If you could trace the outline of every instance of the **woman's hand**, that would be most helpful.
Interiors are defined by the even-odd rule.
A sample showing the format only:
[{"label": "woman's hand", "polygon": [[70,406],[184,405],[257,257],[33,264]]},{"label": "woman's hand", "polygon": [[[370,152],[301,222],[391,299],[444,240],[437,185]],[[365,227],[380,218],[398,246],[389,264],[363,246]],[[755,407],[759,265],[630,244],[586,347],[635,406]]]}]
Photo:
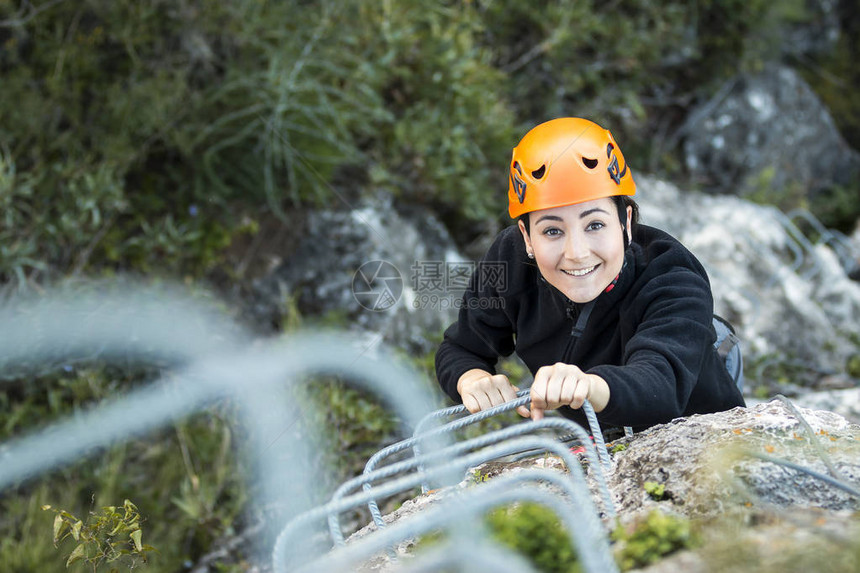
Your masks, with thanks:
[{"label": "woman's hand", "polygon": [[531,419],[536,420],[543,419],[545,411],[555,409],[561,406],[569,406],[575,409],[580,408],[586,399],[590,401],[596,412],[602,411],[606,406],[609,400],[609,387],[603,379],[596,375],[586,373],[576,366],[562,363],[557,363],[553,365],[541,367],[536,374],[530,391],[531,401]]},{"label": "woman's hand", "polygon": [[[458,381],[457,388],[464,405],[471,414],[517,399],[517,393],[519,389],[511,384],[506,376],[501,374],[493,375],[481,369],[471,369],[463,374]],[[524,417],[529,417],[529,411],[525,406],[517,407],[517,412]]]}]

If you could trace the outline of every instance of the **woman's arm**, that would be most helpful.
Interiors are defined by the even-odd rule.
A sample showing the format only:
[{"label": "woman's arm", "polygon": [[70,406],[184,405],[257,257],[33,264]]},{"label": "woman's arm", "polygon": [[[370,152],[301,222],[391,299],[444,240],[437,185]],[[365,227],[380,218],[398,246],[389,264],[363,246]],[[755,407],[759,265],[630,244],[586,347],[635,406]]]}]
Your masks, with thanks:
[{"label": "woman's arm", "polygon": [[[478,270],[472,278],[461,302],[458,318],[446,331],[436,355],[435,365],[438,380],[443,390],[457,403],[464,399],[459,387],[461,379],[471,370],[479,370],[492,378],[495,374],[495,365],[500,357],[510,355],[514,350],[514,323],[518,305],[516,297],[512,295],[524,280],[521,267],[525,258],[522,239],[517,228],[513,226],[501,232],[478,265]],[[480,271],[482,265],[494,265],[503,269],[504,275],[499,283],[482,279]],[[474,389],[479,395],[481,389]],[[481,399],[475,398],[480,405]],[[466,381],[472,382],[469,376]]]}]

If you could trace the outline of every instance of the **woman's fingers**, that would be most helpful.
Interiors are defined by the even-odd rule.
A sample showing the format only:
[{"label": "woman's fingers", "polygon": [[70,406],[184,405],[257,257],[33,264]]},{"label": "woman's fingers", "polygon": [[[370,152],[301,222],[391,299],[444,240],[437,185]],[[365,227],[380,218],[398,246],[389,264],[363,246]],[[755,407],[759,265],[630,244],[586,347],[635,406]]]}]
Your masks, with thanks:
[{"label": "woman's fingers", "polygon": [[579,379],[574,390],[572,399],[569,402],[571,408],[577,409],[581,407],[588,396],[590,391],[590,380],[587,375],[580,379]]},{"label": "woman's fingers", "polygon": [[[470,413],[474,413],[501,405],[516,398],[517,388],[511,385],[506,375],[487,375],[477,375],[464,381],[461,387],[461,395],[464,405]],[[517,409],[518,413],[527,417],[529,412],[521,407]]]},{"label": "woman's fingers", "polygon": [[[590,376],[576,366],[562,363],[556,364],[538,369],[530,391],[531,404],[530,408],[523,406],[517,408],[518,414],[524,417],[530,417],[534,420],[542,419],[546,410],[552,410],[564,405],[579,409],[590,394],[591,388]],[[494,375],[475,369],[464,375],[458,385],[464,405],[470,413],[476,413],[517,399],[517,388],[513,386],[505,375],[498,374]]]},{"label": "woman's fingers", "polygon": [[572,403],[574,399],[576,391],[582,384],[579,383],[579,379],[575,378],[568,378],[562,386],[559,397],[559,405],[570,405],[573,407]]},{"label": "woman's fingers", "polygon": [[580,408],[587,397],[590,389],[590,381],[587,374],[577,367],[569,364],[558,363],[551,366],[542,367],[536,374],[534,382],[531,388],[532,418],[536,420],[541,419],[545,410],[555,409],[561,406],[569,406],[573,408]]}]

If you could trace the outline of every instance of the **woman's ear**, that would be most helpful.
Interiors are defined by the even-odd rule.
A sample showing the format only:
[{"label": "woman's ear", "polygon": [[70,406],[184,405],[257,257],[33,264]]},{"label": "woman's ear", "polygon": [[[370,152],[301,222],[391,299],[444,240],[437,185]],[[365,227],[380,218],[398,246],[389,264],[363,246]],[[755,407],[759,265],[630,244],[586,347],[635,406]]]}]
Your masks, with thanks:
[{"label": "woman's ear", "polygon": [[531,253],[533,255],[534,251],[532,246],[528,232],[527,232],[524,224],[520,219],[518,222],[519,231],[520,230],[524,240],[526,247],[527,253]]},{"label": "woman's ear", "polygon": [[627,235],[628,239],[628,243],[632,243],[632,216],[633,208],[629,204],[626,208],[627,215],[626,218],[626,224],[625,228]]}]

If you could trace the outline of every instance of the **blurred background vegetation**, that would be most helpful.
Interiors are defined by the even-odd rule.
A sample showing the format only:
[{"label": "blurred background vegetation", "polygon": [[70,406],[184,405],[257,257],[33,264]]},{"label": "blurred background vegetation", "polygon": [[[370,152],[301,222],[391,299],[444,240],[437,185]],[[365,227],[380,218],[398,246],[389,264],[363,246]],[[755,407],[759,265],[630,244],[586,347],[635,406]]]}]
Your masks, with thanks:
[{"label": "blurred background vegetation", "polygon": [[[384,188],[403,204],[426,206],[438,215],[459,240],[467,242],[486,219],[505,221],[506,160],[512,146],[527,128],[552,116],[579,115],[610,125],[630,161],[647,171],[684,180],[676,132],[692,106],[707,99],[732,75],[780,57],[781,30],[813,16],[804,0],[578,1],[456,0],[221,1],[203,0],[0,0],[0,279],[5,297],[70,277],[136,274],[225,288],[252,278],[237,261],[236,247],[252,239],[268,221],[294,225],[305,208],[332,205]],[[143,442],[128,444],[0,496],[0,571],[60,571],[63,560],[51,545],[50,516],[37,508],[46,502],[78,514],[130,498],[147,518],[146,541],[160,550],[149,570],[182,571],[249,524],[247,476],[235,450],[230,405],[222,405]],[[92,365],[25,380],[0,380],[0,439],[121,394],[153,374]],[[842,39],[837,49],[818,60],[791,61],[806,74],[836,79],[812,81],[851,146],[860,148],[860,99],[850,96],[860,83],[853,2],[843,0]],[[330,390],[339,384],[332,380],[318,391],[343,456],[336,460],[345,476],[366,456],[366,446],[392,439],[396,423],[368,398]],[[849,202],[832,221],[856,221],[860,205]],[[411,357],[432,378],[430,359]],[[248,565],[238,561],[222,571],[244,571]]]}]

